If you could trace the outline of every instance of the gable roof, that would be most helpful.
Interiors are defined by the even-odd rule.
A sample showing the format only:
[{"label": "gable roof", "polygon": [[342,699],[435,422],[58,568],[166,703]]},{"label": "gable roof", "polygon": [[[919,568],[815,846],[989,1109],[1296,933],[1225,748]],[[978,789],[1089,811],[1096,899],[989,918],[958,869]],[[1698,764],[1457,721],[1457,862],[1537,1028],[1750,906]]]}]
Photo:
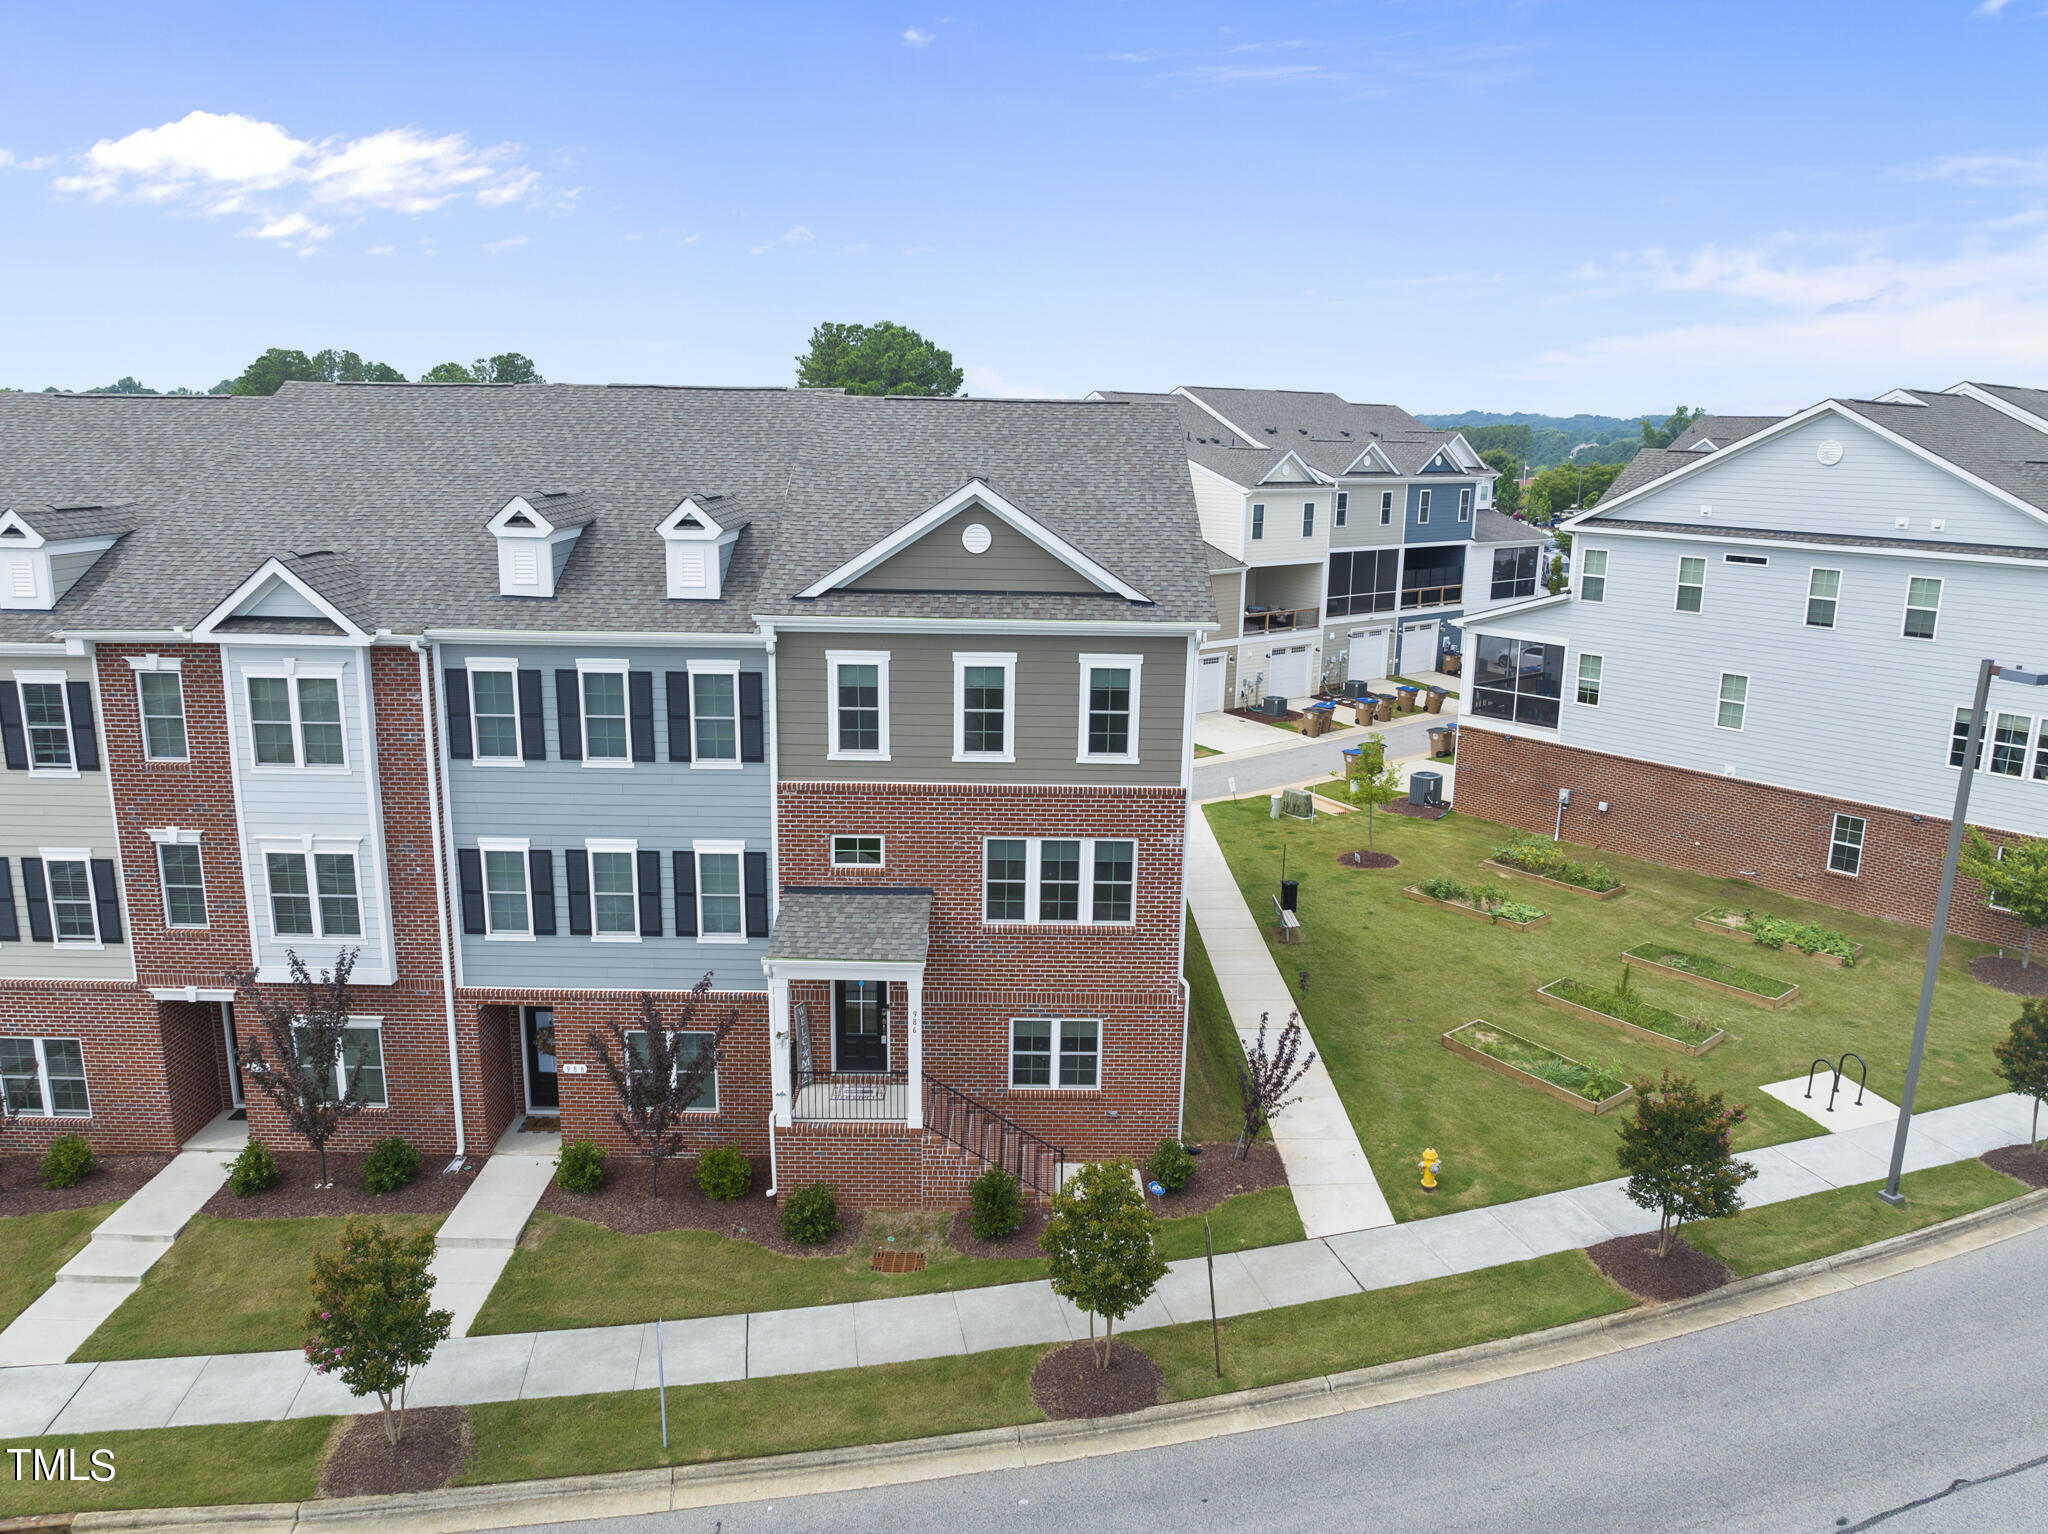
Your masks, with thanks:
[{"label": "gable roof", "polygon": [[1777,423],[1783,417],[1767,416],[1706,415],[1698,418],[1670,444],[1670,451],[1698,451],[1710,443],[1715,451]]}]

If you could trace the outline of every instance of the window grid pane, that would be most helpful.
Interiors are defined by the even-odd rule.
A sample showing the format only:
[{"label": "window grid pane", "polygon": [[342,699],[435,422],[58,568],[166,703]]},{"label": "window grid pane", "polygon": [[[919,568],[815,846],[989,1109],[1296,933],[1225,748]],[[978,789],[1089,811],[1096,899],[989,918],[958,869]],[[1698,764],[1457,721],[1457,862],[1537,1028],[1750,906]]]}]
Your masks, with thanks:
[{"label": "window grid pane", "polygon": [[1860,873],[1860,860],[1865,830],[1865,822],[1862,818],[1838,814],[1833,821],[1829,866],[1833,871],[1853,875]]},{"label": "window grid pane", "polygon": [[[1953,725],[1949,766],[1958,768],[1962,765],[1967,748],[1972,712],[1969,708],[1958,708]],[[1980,738],[1973,768],[1982,769],[1984,741]]]},{"label": "window grid pane", "polygon": [[93,941],[97,935],[94,919],[93,900],[87,864],[79,861],[53,861],[45,865],[57,941]]},{"label": "window grid pane", "polygon": [[1061,1023],[1059,1083],[1062,1087],[1094,1088],[1098,1083],[1098,1024],[1092,1020],[1066,1020]]},{"label": "window grid pane", "polygon": [[90,1111],[80,1042],[70,1039],[44,1039],[42,1043],[45,1069],[51,1098],[50,1111],[58,1116],[88,1116]]},{"label": "window grid pane", "polygon": [[1910,581],[1903,631],[1904,637],[1931,639],[1935,637],[1942,584],[1939,578],[1914,577]]},{"label": "window grid pane", "polygon": [[595,929],[598,934],[632,934],[637,932],[636,902],[633,855],[625,852],[593,852],[591,856],[592,887],[596,918]]},{"label": "window grid pane", "polygon": [[736,853],[699,854],[700,931],[707,935],[733,935],[742,933],[742,908],[740,858]]},{"label": "window grid pane", "polygon": [[2044,717],[2039,724],[2036,740],[2034,762],[2032,776],[2035,781],[2048,781],[2048,717]]},{"label": "window grid pane", "polygon": [[1026,843],[1022,840],[992,840],[987,843],[986,859],[985,898],[986,919],[990,921],[1023,921],[1026,915],[1026,884],[1027,874]]},{"label": "window grid pane", "polygon": [[1043,922],[1074,922],[1080,920],[1080,842],[1072,840],[1047,840],[1040,844],[1040,883],[1039,920]]},{"label": "window grid pane", "polygon": [[1134,882],[1133,875],[1134,843],[1127,841],[1099,841],[1094,844],[1093,898],[1092,903],[1093,921],[1100,923],[1125,923],[1132,920]]},{"label": "window grid pane", "polygon": [[1835,627],[1840,585],[1840,570],[1816,569],[1811,573],[1806,619],[1807,626],[1830,628]]},{"label": "window grid pane", "polygon": [[273,930],[278,935],[311,935],[313,931],[310,895],[304,857],[300,854],[272,852],[265,856],[273,910]]},{"label": "window grid pane", "polygon": [[1052,1023],[1044,1019],[1025,1019],[1013,1023],[1012,1084],[1018,1086],[1049,1086],[1052,1082]]},{"label": "window grid pane", "polygon": [[493,933],[526,933],[530,931],[527,897],[527,857],[519,850],[488,850],[483,853],[483,870],[488,909],[488,930]]},{"label": "window grid pane", "polygon": [[883,846],[881,837],[857,836],[840,836],[833,839],[833,861],[836,866],[881,866],[883,859]]},{"label": "window grid pane", "polygon": [[168,923],[173,926],[203,927],[207,923],[199,847],[191,844],[167,844],[158,848]]},{"label": "window grid pane", "polygon": [[1685,557],[1680,560],[1676,606],[1678,611],[1698,613],[1702,610],[1704,581],[1706,562],[1704,558]]},{"label": "window grid pane", "polygon": [[45,1111],[33,1039],[9,1037],[0,1039],[0,1089],[4,1089],[7,1102],[18,1113],[40,1114]]},{"label": "window grid pane", "polygon": [[282,678],[252,677],[247,680],[255,760],[262,765],[294,765],[296,761],[291,724],[288,682]]},{"label": "window grid pane", "polygon": [[[676,1034],[674,1062],[678,1076],[690,1069],[705,1052],[711,1048],[714,1035],[695,1031]],[[718,1106],[717,1083],[716,1066],[707,1074],[696,1095],[686,1106],[688,1110],[705,1111],[716,1111]]]},{"label": "window grid pane", "polygon": [[2023,776],[2027,743],[2034,723],[2029,717],[2002,713],[1997,715],[1993,732],[1990,769],[1993,773],[2014,777]]},{"label": "window grid pane", "polygon": [[1581,705],[1598,706],[1604,659],[1598,655],[1582,654],[1579,661],[1578,673],[1577,700]]},{"label": "window grid pane", "polygon": [[20,686],[24,719],[29,737],[32,767],[40,768],[69,768],[72,764],[70,741],[63,688],[60,684],[24,683]]},{"label": "window grid pane", "polygon": [[515,680],[511,671],[483,670],[471,673],[475,735],[475,755],[481,759],[518,759],[519,746]]},{"label": "window grid pane", "polygon": [[963,750],[968,753],[1002,753],[1005,748],[1004,710],[1006,680],[1004,668],[999,666],[971,666],[964,668],[963,689]]},{"label": "window grid pane", "polygon": [[1733,730],[1742,730],[1744,722],[1748,677],[1734,674],[1722,674],[1717,719],[1720,727]]},{"label": "window grid pane", "polygon": [[582,675],[581,684],[585,719],[585,751],[587,759],[608,760],[627,760],[628,748],[624,674],[616,672],[587,672]]},{"label": "window grid pane", "polygon": [[1124,755],[1129,753],[1131,671],[1127,668],[1092,668],[1090,680],[1089,751],[1090,755]]},{"label": "window grid pane", "polygon": [[696,754],[699,760],[737,760],[736,678],[729,674],[693,674],[692,680],[696,719]]},{"label": "window grid pane", "polygon": [[177,672],[156,673],[138,673],[138,683],[144,729],[146,755],[152,759],[179,759],[188,755],[180,678]]},{"label": "window grid pane", "polygon": [[350,1027],[343,1031],[342,1062],[344,1074],[354,1071],[353,1085],[356,1098],[370,1106],[379,1107],[388,1106],[381,1045],[381,1031],[373,1027]]},{"label": "window grid pane", "polygon": [[304,765],[341,765],[344,760],[338,681],[330,678],[300,678],[298,685]]},{"label": "window grid pane", "polygon": [[838,744],[841,751],[880,751],[880,667],[872,664],[845,664],[838,667],[837,681],[838,699]]},{"label": "window grid pane", "polygon": [[321,927],[324,936],[360,936],[360,916],[354,856],[350,854],[314,854],[320,901]]}]

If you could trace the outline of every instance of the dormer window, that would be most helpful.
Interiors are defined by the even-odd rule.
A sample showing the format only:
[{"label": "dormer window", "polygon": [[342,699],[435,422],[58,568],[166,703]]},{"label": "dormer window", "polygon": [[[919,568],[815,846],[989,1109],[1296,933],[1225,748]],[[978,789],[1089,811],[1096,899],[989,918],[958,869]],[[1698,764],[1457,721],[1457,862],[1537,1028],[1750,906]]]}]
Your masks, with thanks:
[{"label": "dormer window", "polygon": [[0,610],[50,610],[107,549],[111,548],[129,528],[111,508],[91,507],[32,508],[26,516],[14,510],[0,510]]},{"label": "dormer window", "polygon": [[657,529],[666,546],[666,597],[675,600],[719,600],[735,542],[744,523],[726,497],[690,497],[682,501]]},{"label": "dormer window", "polygon": [[584,528],[593,520],[585,497],[578,492],[568,491],[512,499],[488,524],[498,548],[500,596],[550,598],[556,594],[556,585]]}]

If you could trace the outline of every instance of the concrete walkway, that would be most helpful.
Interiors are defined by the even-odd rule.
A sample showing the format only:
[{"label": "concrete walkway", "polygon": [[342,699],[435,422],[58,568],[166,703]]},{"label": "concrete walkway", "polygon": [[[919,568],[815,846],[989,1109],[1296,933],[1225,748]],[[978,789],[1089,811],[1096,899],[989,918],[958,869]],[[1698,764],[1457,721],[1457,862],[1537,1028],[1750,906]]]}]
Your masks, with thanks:
[{"label": "concrete walkway", "polygon": [[550,1182],[560,1147],[560,1135],[521,1133],[516,1125],[501,1140],[473,1184],[436,1232],[436,1254],[428,1270],[436,1280],[435,1303],[453,1313],[451,1337],[465,1338],[508,1262],[534,1209]]},{"label": "concrete walkway", "polygon": [[178,1155],[97,1227],[87,1245],[59,1270],[52,1285],[0,1332],[0,1366],[61,1364],[137,1289],[144,1274],[162,1257],[191,1218],[224,1183],[233,1157],[215,1152],[187,1150]]},{"label": "concrete walkway", "polygon": [[[1392,1225],[1394,1219],[1328,1071],[1319,1057],[1296,1089],[1299,1099],[1274,1119],[1271,1126],[1306,1234],[1319,1237]],[[1237,885],[1201,806],[1191,808],[1187,846],[1187,888],[1189,905],[1240,1039],[1248,1046],[1256,1037],[1262,1013],[1268,1017],[1267,1041],[1270,1049],[1296,1004]],[[1304,1028],[1303,1055],[1315,1046]]]},{"label": "concrete walkway", "polygon": [[[673,1322],[662,1326],[667,1382],[680,1385],[837,1369],[1084,1338],[1089,1325],[1042,1281],[918,1296]],[[1626,1201],[1618,1180],[1394,1226],[1218,1256],[1215,1266],[1217,1313],[1230,1316],[1469,1272],[1656,1228],[1656,1217]],[[0,1374],[0,1436],[18,1437],[355,1413],[364,1408],[334,1378],[314,1376],[297,1351],[27,1367]],[[455,1339],[443,1344],[409,1393],[414,1405],[464,1404],[652,1388],[656,1379],[652,1324]],[[1761,1174],[1743,1190],[1752,1208],[1885,1176],[1892,1128],[1875,1125],[1744,1153]],[[1964,1160],[2026,1137],[2030,1102],[2004,1095],[1917,1115],[1907,1170]],[[1195,1260],[1174,1263],[1152,1297],[1123,1323],[1130,1331],[1208,1319],[1205,1265]]]}]

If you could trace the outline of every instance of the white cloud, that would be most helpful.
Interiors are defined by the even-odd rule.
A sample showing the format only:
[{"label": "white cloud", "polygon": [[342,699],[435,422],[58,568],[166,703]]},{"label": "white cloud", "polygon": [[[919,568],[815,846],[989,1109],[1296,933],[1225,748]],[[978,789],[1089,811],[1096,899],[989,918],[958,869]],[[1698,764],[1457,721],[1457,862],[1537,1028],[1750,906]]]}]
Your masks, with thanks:
[{"label": "white cloud", "polygon": [[287,248],[297,248],[331,237],[334,231],[332,227],[316,223],[303,213],[296,211],[268,218],[262,224],[239,231],[245,237],[277,241]]},{"label": "white cloud", "polygon": [[2001,16],[2011,0],[1983,0],[1975,7],[1974,14],[1989,17],[1996,17]]},{"label": "white cloud", "polygon": [[0,170],[38,171],[46,168],[55,163],[54,158],[46,156],[42,157],[21,158],[9,150],[0,147]]},{"label": "white cloud", "polygon": [[395,247],[388,245],[380,245],[369,247],[366,254],[372,257],[382,257],[393,256],[396,252]]},{"label": "white cloud", "polygon": [[1951,180],[1977,188],[2021,188],[2048,185],[2048,147],[2023,152],[1951,156],[1940,159],[1927,166],[1906,172],[1911,178]]},{"label": "white cloud", "polygon": [[766,242],[751,247],[751,253],[758,255],[765,253],[780,245],[793,245],[813,242],[816,238],[813,232],[808,226],[798,225],[790,228],[780,235]]},{"label": "white cloud", "polygon": [[922,48],[935,41],[935,34],[923,31],[912,25],[901,34],[901,41],[907,46],[913,48]]},{"label": "white cloud", "polygon": [[482,249],[492,253],[498,253],[526,245],[529,237],[524,234],[516,234],[499,240],[485,243]]},{"label": "white cloud", "polygon": [[701,238],[701,233],[693,233],[679,240],[678,244],[684,246],[695,245]]}]

